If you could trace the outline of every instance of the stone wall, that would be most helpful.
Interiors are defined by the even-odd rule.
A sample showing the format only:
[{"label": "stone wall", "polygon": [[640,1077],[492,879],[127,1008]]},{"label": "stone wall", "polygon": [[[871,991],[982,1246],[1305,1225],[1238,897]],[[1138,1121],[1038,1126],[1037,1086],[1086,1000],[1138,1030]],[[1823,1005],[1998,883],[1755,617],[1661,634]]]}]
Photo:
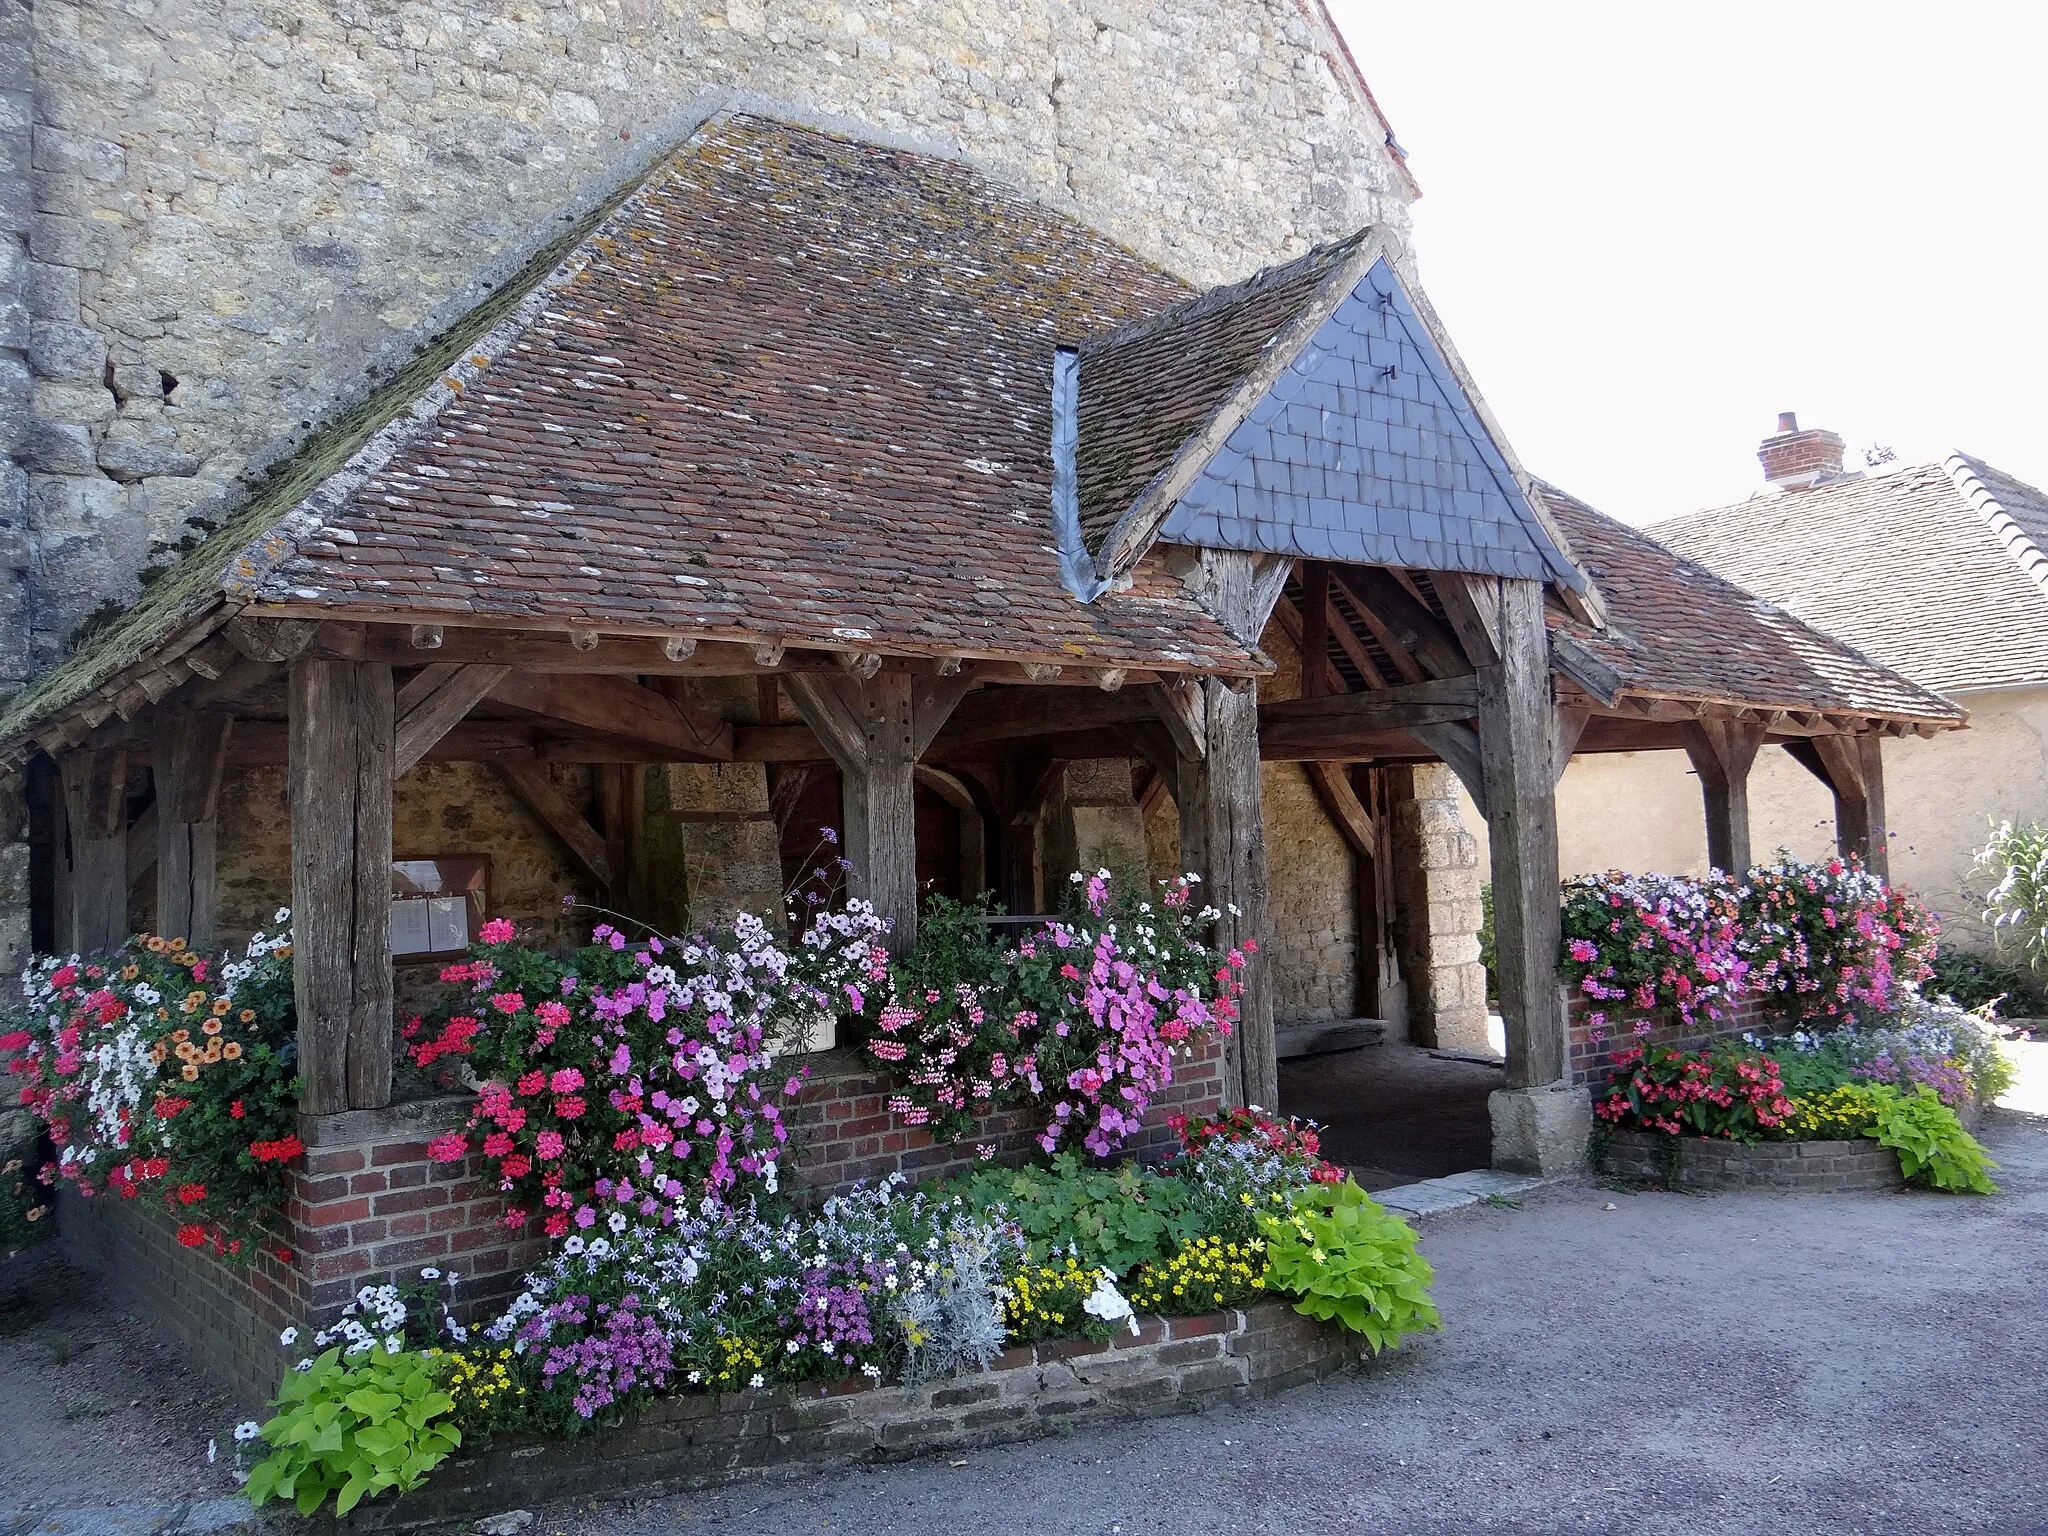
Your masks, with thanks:
[{"label": "stone wall", "polygon": [[1394,846],[1395,892],[1394,935],[1406,992],[1410,1034],[1418,1043],[1445,1048],[1488,1050],[1486,983],[1477,936],[1483,916],[1480,887],[1484,877],[1480,849],[1457,810],[1460,788],[1452,771],[1441,763],[1391,768],[1391,817]]},{"label": "stone wall", "polygon": [[[129,593],[151,546],[237,499],[236,484],[397,367],[552,236],[723,105],[737,104],[972,160],[1200,283],[1228,279],[1370,221],[1405,228],[1408,187],[1385,146],[1386,131],[1303,0],[1197,0],[1167,8],[1121,0],[961,0],[941,7],[900,0],[523,0],[311,7],[237,0],[37,0],[29,12],[34,80],[22,66],[23,5],[8,0],[0,109],[0,401],[20,396],[22,352],[33,368],[33,422],[21,447],[30,476],[0,572],[25,572],[29,601],[0,594],[18,622],[0,641],[0,686],[53,659],[82,614]],[[33,86],[32,171],[22,162]]]}]

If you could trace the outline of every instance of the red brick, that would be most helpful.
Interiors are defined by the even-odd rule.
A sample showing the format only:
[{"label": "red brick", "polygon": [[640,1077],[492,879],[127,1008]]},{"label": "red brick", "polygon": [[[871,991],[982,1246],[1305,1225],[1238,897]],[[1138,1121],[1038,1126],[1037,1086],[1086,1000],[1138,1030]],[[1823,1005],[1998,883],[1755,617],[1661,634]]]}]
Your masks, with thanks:
[{"label": "red brick", "polygon": [[356,1175],[349,1180],[349,1192],[355,1194],[378,1194],[386,1190],[388,1186],[387,1176],[381,1172],[370,1172]]},{"label": "red brick", "polygon": [[307,1224],[312,1227],[321,1228],[338,1226],[359,1220],[369,1215],[369,1200],[365,1197],[328,1203],[312,1208],[307,1214]]}]

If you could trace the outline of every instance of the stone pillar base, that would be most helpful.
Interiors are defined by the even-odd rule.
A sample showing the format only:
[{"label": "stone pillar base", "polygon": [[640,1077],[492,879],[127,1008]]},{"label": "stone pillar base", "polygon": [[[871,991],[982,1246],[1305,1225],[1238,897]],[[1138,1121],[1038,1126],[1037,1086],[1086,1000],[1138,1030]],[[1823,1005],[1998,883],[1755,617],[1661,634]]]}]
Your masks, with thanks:
[{"label": "stone pillar base", "polygon": [[1489,1097],[1489,1114],[1492,1128],[1494,1168],[1550,1178],[1569,1176],[1586,1169],[1588,1144],[1593,1128],[1590,1093],[1586,1087],[1561,1082],[1540,1087],[1495,1090]]}]

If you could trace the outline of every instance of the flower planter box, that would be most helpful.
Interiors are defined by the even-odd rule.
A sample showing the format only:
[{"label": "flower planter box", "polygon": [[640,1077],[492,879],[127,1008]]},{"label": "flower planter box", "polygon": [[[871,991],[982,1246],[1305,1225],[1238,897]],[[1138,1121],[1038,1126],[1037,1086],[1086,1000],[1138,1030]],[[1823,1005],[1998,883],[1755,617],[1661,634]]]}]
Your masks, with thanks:
[{"label": "flower planter box", "polygon": [[1290,1304],[1278,1301],[1199,1317],[1143,1320],[1142,1331],[1110,1342],[1048,1341],[1007,1350],[987,1369],[916,1386],[871,1386],[864,1380],[662,1400],[615,1428],[567,1439],[512,1435],[441,1464],[414,1494],[370,1500],[342,1520],[326,1515],[299,1527],[313,1533],[414,1531],[564,1498],[638,1496],[695,1489],[767,1472],[810,1473],[846,1465],[1020,1440],[1076,1425],[1140,1418],[1246,1401],[1319,1379],[1359,1358],[1355,1336],[1297,1314]]},{"label": "flower planter box", "polygon": [[1893,1190],[1905,1187],[1897,1153],[1870,1139],[1761,1143],[1753,1145],[1716,1138],[1680,1137],[1637,1131],[1618,1131],[1608,1135],[1600,1157],[1601,1171],[1613,1177],[1659,1183],[1672,1188],[1699,1191],[1763,1190],[1789,1193]]}]

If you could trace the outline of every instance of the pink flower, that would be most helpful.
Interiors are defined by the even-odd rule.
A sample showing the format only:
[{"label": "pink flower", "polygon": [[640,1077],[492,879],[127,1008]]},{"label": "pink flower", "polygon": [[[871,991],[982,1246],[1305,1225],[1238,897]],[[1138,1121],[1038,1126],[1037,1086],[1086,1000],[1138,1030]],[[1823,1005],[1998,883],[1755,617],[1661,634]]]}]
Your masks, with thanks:
[{"label": "pink flower", "polygon": [[439,1162],[460,1161],[468,1152],[466,1137],[459,1133],[449,1133],[432,1140],[428,1146],[428,1155],[431,1160]]},{"label": "pink flower", "polygon": [[535,1152],[540,1160],[549,1161],[560,1157],[565,1147],[565,1140],[559,1133],[552,1131],[542,1131],[536,1139]]},{"label": "pink flower", "polygon": [[525,1006],[525,1000],[521,992],[513,991],[492,996],[490,1000],[492,1006],[502,1013],[509,1015],[522,1011]]},{"label": "pink flower", "polygon": [[579,1069],[572,1067],[565,1067],[555,1072],[549,1080],[549,1085],[552,1091],[557,1094],[572,1093],[584,1085],[585,1080]]},{"label": "pink flower", "polygon": [[509,943],[514,939],[516,931],[514,924],[505,918],[494,918],[484,923],[479,931],[479,938],[485,945],[496,945]]}]

